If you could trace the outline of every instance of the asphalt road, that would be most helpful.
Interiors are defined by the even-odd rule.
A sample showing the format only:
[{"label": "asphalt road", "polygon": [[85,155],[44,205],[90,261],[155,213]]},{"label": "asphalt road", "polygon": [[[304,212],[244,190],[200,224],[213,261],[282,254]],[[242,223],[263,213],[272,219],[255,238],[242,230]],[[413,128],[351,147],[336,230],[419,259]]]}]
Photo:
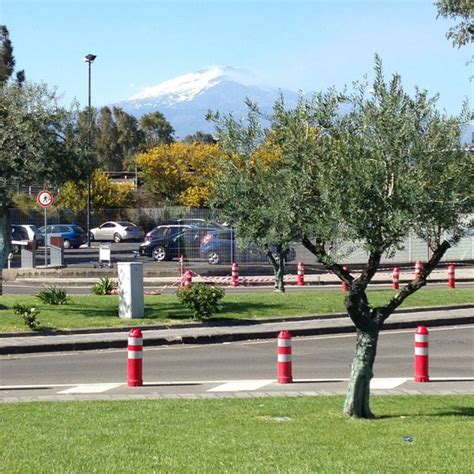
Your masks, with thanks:
[{"label": "asphalt road", "polygon": [[[232,380],[273,380],[276,375],[276,342],[272,340],[253,341],[205,345],[186,345],[154,347],[147,348],[145,343],[143,360],[144,368],[144,380],[154,385],[176,384],[175,390],[202,391],[201,383],[210,385]],[[90,384],[126,384],[127,360],[127,350],[124,342],[124,350],[116,350],[1,356],[0,398],[12,395],[15,391],[4,387],[23,386],[21,394],[30,386],[28,394],[50,386]],[[334,335],[313,337],[293,338],[293,375],[295,379],[323,379],[328,381],[348,378],[355,345],[355,335]],[[433,328],[430,332],[430,377],[469,378],[474,389],[474,328],[470,326]],[[398,330],[381,332],[374,377],[393,378],[411,378],[413,374],[413,330]]]}]

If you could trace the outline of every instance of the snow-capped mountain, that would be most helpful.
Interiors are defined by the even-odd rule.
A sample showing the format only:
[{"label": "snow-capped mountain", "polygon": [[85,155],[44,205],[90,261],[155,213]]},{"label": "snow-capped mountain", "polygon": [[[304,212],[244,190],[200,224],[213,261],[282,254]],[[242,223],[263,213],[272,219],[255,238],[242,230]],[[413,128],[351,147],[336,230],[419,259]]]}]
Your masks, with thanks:
[{"label": "snow-capped mountain", "polygon": [[273,104],[282,92],[288,105],[293,105],[297,99],[297,93],[264,85],[250,72],[228,66],[215,66],[208,68],[171,79],[154,86],[148,87],[126,100],[113,105],[118,106],[137,117],[156,111],[162,112],[175,130],[175,137],[181,138],[199,131],[211,133],[215,130],[214,124],[207,122],[205,118],[208,110],[217,111],[224,113],[232,112],[237,119],[248,112],[244,102],[247,97],[256,103],[264,111],[270,111]]}]

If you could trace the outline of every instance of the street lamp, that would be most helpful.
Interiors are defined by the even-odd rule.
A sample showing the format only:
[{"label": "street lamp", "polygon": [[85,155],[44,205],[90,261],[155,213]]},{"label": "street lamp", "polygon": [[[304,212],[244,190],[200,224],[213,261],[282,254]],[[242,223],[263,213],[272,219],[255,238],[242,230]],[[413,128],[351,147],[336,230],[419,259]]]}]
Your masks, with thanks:
[{"label": "street lamp", "polygon": [[[91,98],[91,64],[93,63],[97,56],[92,54],[89,54],[84,57],[84,61],[88,64],[88,141],[89,153],[91,146],[92,121]],[[87,232],[87,247],[90,247],[90,222],[91,200],[91,169],[90,158],[88,161],[87,188],[87,201],[86,210]]]}]

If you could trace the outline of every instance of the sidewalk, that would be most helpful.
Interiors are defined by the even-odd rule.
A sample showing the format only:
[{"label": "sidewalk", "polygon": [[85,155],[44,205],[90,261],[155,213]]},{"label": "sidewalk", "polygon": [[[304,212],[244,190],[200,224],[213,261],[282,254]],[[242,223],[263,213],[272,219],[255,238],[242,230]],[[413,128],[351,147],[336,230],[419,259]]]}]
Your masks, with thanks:
[{"label": "sidewalk", "polygon": [[[262,322],[256,320],[227,323],[208,321],[170,326],[141,326],[145,346],[155,346],[177,344],[206,344],[255,339],[276,338],[281,330],[289,330],[293,336],[304,336],[355,332],[354,326],[345,314],[333,314],[306,317],[266,320]],[[134,320],[131,327],[113,329],[63,332],[45,335],[40,333],[18,334],[0,334],[0,354],[5,355],[25,353],[90,350],[114,348],[123,348],[127,346],[128,331],[133,327],[140,327],[140,320]],[[449,307],[404,309],[396,312],[384,324],[384,329],[415,328],[419,325],[436,326],[474,324],[474,304]]]},{"label": "sidewalk", "polygon": [[[14,282],[20,284],[78,286],[91,287],[101,278],[105,276],[116,278],[117,268],[100,269],[76,267],[57,268],[13,269],[3,271],[4,282]],[[178,286],[181,279],[177,268],[175,272],[161,271],[157,268],[152,270],[145,268],[144,277],[144,285],[147,289],[151,287],[158,288],[163,287]],[[226,266],[219,266],[219,276],[208,276],[193,272],[193,282],[229,286],[232,280],[230,264],[226,275],[222,273]],[[332,273],[323,272],[319,273],[308,273],[304,275],[305,285],[340,285],[341,283],[337,276]],[[239,285],[244,286],[271,285],[275,282],[273,275],[247,276],[242,274],[239,278]],[[474,268],[470,266],[457,266],[455,272],[456,283],[474,281]],[[371,285],[392,284],[392,268],[382,268],[374,277]],[[432,283],[448,283],[448,267],[442,267],[434,270],[427,280]],[[414,277],[414,269],[401,267],[400,271],[399,284],[410,282]],[[289,273],[285,277],[285,282],[289,285],[296,285],[298,275]],[[352,274],[355,278],[360,274],[358,270],[353,270]]]}]

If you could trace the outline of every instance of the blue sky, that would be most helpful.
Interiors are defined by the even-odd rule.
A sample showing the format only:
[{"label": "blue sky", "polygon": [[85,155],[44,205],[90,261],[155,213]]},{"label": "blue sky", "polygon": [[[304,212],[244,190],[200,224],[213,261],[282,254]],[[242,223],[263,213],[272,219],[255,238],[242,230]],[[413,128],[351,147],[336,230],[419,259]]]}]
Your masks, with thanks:
[{"label": "blue sky", "polygon": [[97,107],[123,100],[149,86],[188,72],[192,72],[213,65],[229,65],[250,70],[272,85],[306,92],[325,89],[333,85],[339,88],[372,72],[374,53],[382,55],[386,75],[398,72],[409,91],[415,84],[432,94],[440,93],[439,107],[452,114],[459,113],[464,98],[473,96],[472,66],[465,66],[473,51],[470,46],[459,49],[454,48],[444,35],[452,22],[437,18],[433,0],[326,0],[300,1],[242,0],[238,1],[220,0],[0,0],[0,22],[9,28],[18,68],[24,68],[28,79],[58,87],[67,104],[75,98],[84,106],[87,100],[87,65],[82,61],[85,54],[92,53],[98,56],[92,68],[92,103]]}]

